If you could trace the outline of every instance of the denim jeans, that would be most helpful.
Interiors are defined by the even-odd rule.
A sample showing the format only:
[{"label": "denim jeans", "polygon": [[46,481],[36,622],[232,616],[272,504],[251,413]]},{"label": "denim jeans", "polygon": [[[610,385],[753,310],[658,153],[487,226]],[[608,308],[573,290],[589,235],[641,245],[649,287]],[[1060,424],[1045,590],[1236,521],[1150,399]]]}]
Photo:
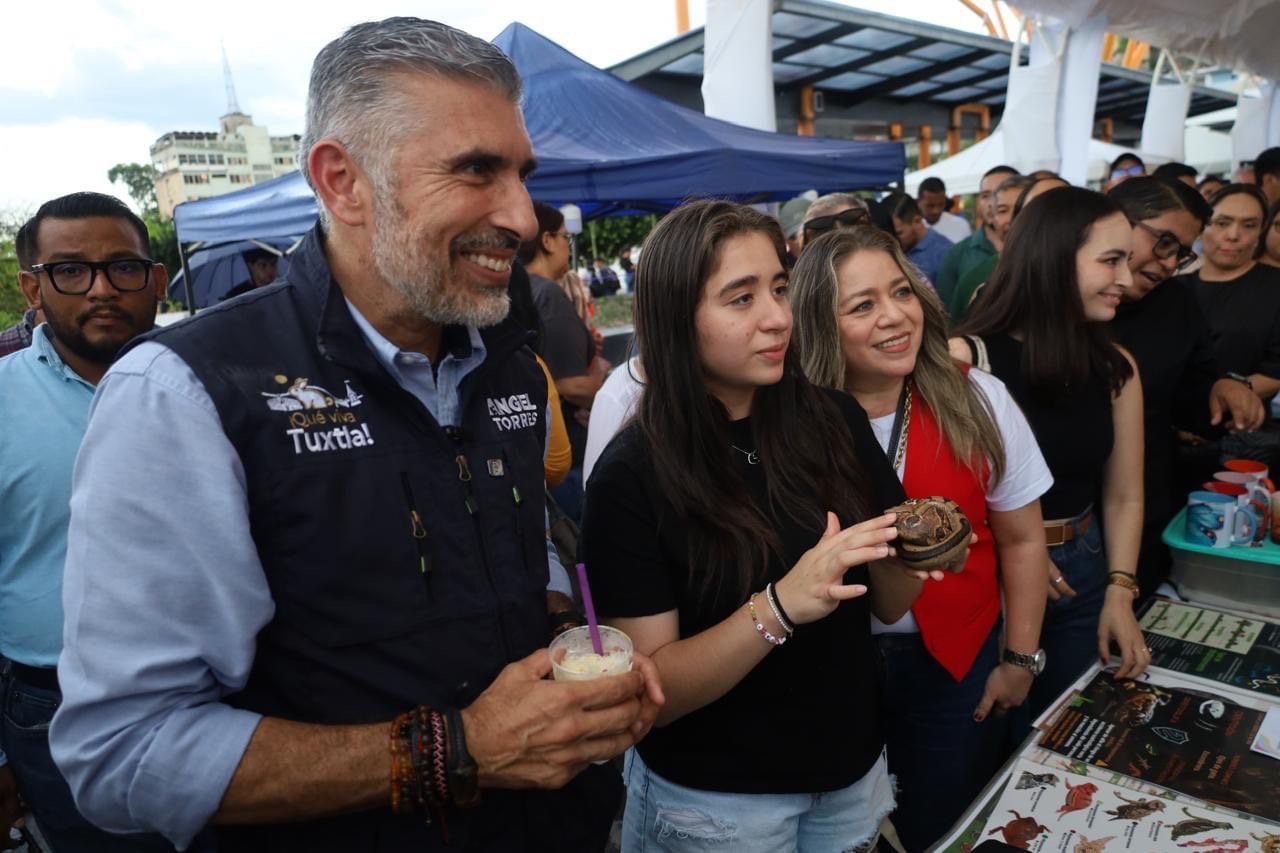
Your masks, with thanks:
[{"label": "denim jeans", "polygon": [[1006,727],[1003,718],[991,713],[983,723],[974,722],[973,715],[983,695],[987,679],[998,663],[998,636],[1001,628],[997,622],[964,679],[957,683],[926,649],[919,633],[877,635],[877,649],[885,674],[885,692],[888,766],[898,785],[898,807],[892,817],[900,839],[908,853],[923,851],[946,833],[994,773],[1002,762]]},{"label": "denim jeans", "polygon": [[871,850],[878,836],[880,823],[894,806],[893,790],[883,754],[862,779],[843,789],[828,793],[762,794],[727,793],[689,788],[670,781],[649,770],[634,748],[626,753],[624,777],[628,788],[622,831],[622,853],[653,853],[657,851],[733,851],[737,853],[775,853],[797,851],[808,853],[851,853]]},{"label": "denim jeans", "polygon": [[7,660],[0,678],[0,707],[3,711],[0,727],[0,745],[16,778],[19,792],[53,853],[128,853],[132,851],[173,851],[172,845],[157,835],[117,835],[105,832],[90,824],[77,810],[68,786],[52,759],[48,742],[49,724],[60,703],[60,693],[27,684],[11,676]]},{"label": "denim jeans", "polygon": [[1098,659],[1097,644],[1098,627],[1107,585],[1107,566],[1100,526],[1095,516],[1085,533],[1080,533],[1081,518],[1075,522],[1076,535],[1068,542],[1049,548],[1050,558],[1077,594],[1075,598],[1062,597],[1047,604],[1041,635],[1041,644],[1047,655],[1045,671],[1034,680],[1028,700],[1029,720],[1033,720],[1051,704],[1089,666]]}]

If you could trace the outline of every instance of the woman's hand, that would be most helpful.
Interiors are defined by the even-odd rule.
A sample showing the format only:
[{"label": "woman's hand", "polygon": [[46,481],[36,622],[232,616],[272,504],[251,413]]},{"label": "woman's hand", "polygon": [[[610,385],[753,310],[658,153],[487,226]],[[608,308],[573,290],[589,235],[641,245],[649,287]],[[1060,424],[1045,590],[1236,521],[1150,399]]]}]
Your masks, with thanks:
[{"label": "woman's hand", "polygon": [[987,680],[982,698],[974,713],[974,720],[982,723],[993,710],[997,717],[1023,704],[1031,686],[1034,678],[1030,670],[1013,664],[1001,662],[990,674]]},{"label": "woman's hand", "polygon": [[1052,601],[1057,601],[1063,596],[1074,599],[1078,594],[1068,583],[1059,567],[1046,554],[1045,562],[1048,570],[1049,581],[1048,588],[1048,598]]},{"label": "woman's hand", "polygon": [[1108,585],[1104,604],[1100,617],[1098,633],[1098,649],[1103,666],[1110,664],[1110,644],[1113,640],[1120,650],[1122,658],[1120,667],[1115,674],[1116,678],[1136,678],[1142,674],[1151,662],[1151,655],[1133,610],[1133,593],[1128,588],[1116,585]]},{"label": "woman's hand", "polygon": [[840,531],[837,515],[828,512],[827,528],[818,544],[805,553],[784,578],[775,584],[775,592],[784,610],[795,624],[805,624],[819,620],[833,611],[841,601],[861,596],[867,592],[867,586],[860,584],[843,584],[842,579],[848,568],[892,556],[893,550],[887,543],[896,537],[896,514],[885,514]]}]

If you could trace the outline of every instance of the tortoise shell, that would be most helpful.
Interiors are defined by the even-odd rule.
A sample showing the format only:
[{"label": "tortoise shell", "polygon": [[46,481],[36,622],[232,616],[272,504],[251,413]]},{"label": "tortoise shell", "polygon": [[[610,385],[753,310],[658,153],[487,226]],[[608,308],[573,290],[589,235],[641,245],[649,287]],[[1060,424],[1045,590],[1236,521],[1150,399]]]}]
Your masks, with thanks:
[{"label": "tortoise shell", "polygon": [[908,500],[885,511],[897,513],[898,541],[894,543],[899,558],[917,568],[945,568],[959,572],[963,567],[962,558],[969,546],[972,530],[970,523],[956,502],[943,497],[929,497]]}]

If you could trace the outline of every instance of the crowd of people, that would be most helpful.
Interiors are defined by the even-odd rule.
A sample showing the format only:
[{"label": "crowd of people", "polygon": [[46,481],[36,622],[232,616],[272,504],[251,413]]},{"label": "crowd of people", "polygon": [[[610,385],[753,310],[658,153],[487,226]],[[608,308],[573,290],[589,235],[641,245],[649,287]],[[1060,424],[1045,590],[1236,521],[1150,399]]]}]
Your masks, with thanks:
[{"label": "crowd of people", "polygon": [[[622,270],[635,292],[635,355],[616,367],[604,359],[589,305],[621,284],[602,261],[586,283],[572,271],[564,217],[525,190],[536,161],[519,112],[520,78],[493,45],[436,22],[396,18],[354,26],[319,52],[311,72],[303,164],[321,214],[279,281],[272,252],[253,256],[243,291],[179,325],[153,328],[169,273],[151,258],[145,224],[118,199],[85,191],[45,202],[16,237],[27,315],[0,336],[0,700],[0,825],[51,851],[603,851],[621,811],[621,850],[925,850],[945,833],[1046,708],[1095,660],[1137,678],[1151,661],[1134,610],[1169,574],[1160,532],[1204,467],[1230,455],[1280,464],[1280,440],[1265,407],[1280,388],[1280,148],[1260,154],[1249,183],[1225,182],[1174,163],[1149,176],[1136,156],[1113,163],[1106,194],[999,166],[982,179],[976,230],[954,212],[941,181],[869,202],[849,192],[787,202],[778,218],[730,201],[689,201],[665,216]],[[915,569],[897,557],[894,505],[934,494],[956,501],[975,532],[957,572]],[[579,604],[589,589],[601,620],[628,634],[635,648],[629,673],[574,682],[551,680],[550,639],[585,620]]]}]

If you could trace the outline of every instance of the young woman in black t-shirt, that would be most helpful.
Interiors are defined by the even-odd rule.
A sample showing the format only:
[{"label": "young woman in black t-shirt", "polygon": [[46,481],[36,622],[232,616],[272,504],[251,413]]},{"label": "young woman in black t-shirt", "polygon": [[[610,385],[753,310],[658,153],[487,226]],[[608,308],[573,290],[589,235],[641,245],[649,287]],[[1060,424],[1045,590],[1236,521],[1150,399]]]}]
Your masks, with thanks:
[{"label": "young woman in black t-shirt", "polygon": [[868,613],[896,621],[919,595],[922,577],[891,561],[894,517],[881,511],[904,496],[857,402],[810,386],[788,348],[791,331],[782,233],[774,220],[742,205],[696,201],[668,215],[650,235],[637,265],[636,334],[646,379],[635,420],[615,438],[596,465],[588,486],[581,545],[601,617],[627,633],[660,670],[666,701],[654,732],[628,755],[623,850],[702,848],[711,841],[735,850],[844,850],[868,842],[894,801],[885,765]]},{"label": "young woman in black t-shirt", "polygon": [[[1107,327],[1132,279],[1128,261],[1132,248],[1132,227],[1118,204],[1095,192],[1076,187],[1062,187],[1048,191],[1027,205],[1015,220],[991,282],[952,341],[952,355],[966,362],[974,360],[974,342],[981,342],[992,373],[1004,382],[1026,414],[1055,482],[1041,498],[1048,547],[1049,597],[1040,640],[1048,662],[1031,687],[1027,711],[1035,718],[1096,659],[1109,664],[1114,643],[1122,657],[1115,676],[1137,677],[1152,660],[1133,611],[1143,511],[1143,406],[1140,380],[1130,355],[1110,341]],[[1101,527],[1093,505],[1101,501]]]}]

